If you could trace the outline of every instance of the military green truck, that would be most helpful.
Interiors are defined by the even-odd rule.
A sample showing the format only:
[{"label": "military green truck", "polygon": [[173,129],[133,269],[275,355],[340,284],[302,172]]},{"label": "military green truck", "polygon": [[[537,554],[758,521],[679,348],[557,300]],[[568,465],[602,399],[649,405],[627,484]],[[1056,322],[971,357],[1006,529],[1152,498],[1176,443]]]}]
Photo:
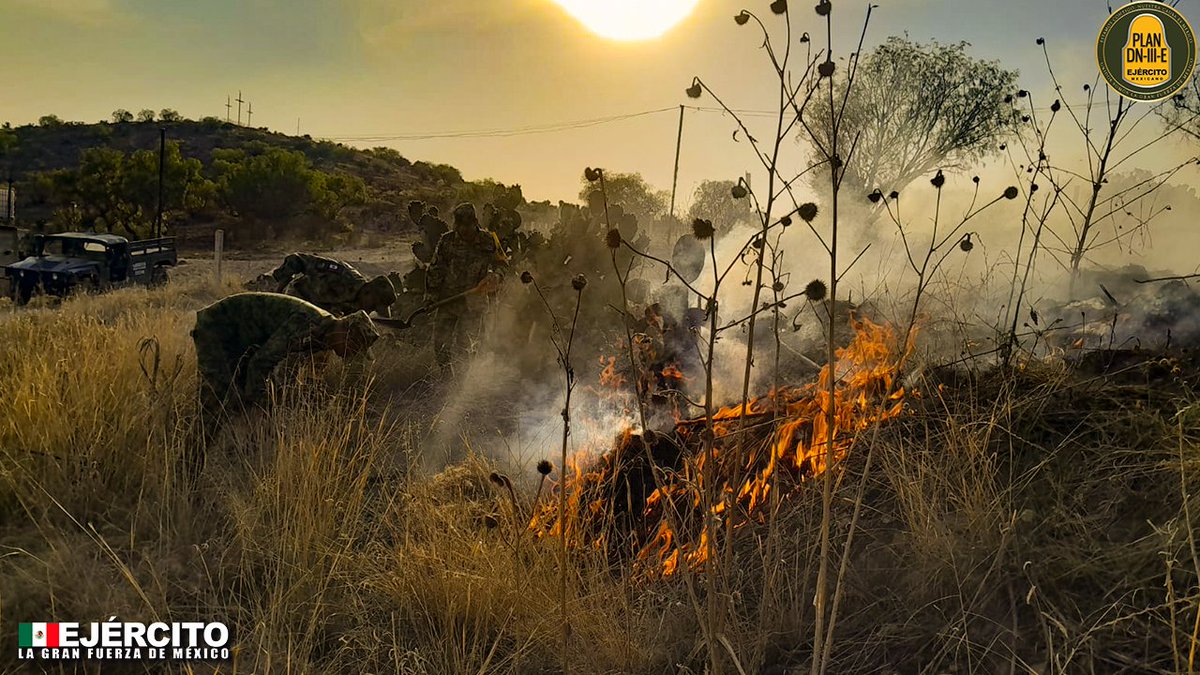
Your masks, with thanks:
[{"label": "military green truck", "polygon": [[174,237],[151,239],[131,242],[118,235],[70,232],[48,235],[33,235],[33,254],[24,259],[3,266],[12,298],[18,304],[26,304],[36,292],[62,297],[75,292],[98,292],[126,285],[160,285],[167,282],[169,268],[178,263]]}]

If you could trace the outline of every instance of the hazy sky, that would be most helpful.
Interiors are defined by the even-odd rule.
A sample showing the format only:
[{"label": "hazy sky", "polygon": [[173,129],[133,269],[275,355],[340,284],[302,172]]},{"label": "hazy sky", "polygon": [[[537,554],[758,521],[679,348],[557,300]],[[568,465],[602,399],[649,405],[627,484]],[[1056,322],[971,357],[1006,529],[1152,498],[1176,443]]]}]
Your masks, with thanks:
[{"label": "hazy sky", "polygon": [[[0,118],[20,125],[47,113],[82,122],[107,119],[113,109],[174,108],[189,117],[224,116],[226,95],[241,90],[254,107],[254,124],[294,134],[298,118],[301,132],[366,145],[391,145],[410,158],[454,164],[469,178],[489,177],[524,186],[528,198],[574,199],[584,165],[602,166],[614,171],[640,171],[656,187],[670,189],[678,113],[674,110],[568,131],[506,137],[358,142],[353,138],[532,127],[629,114],[692,103],[682,90],[699,74],[734,108],[760,109],[772,105],[771,72],[752,26],[737,27],[731,17],[743,7],[759,12],[771,27],[783,26],[762,0],[701,0],[694,14],[660,39],[637,43],[614,42],[591,34],[549,0],[0,0],[0,63],[4,63]],[[1052,100],[1035,37],[1046,36],[1063,81],[1079,85],[1095,76],[1094,40],[1109,8],[1105,0],[878,0],[867,45],[902,32],[917,40],[969,41],[972,53],[1020,70],[1024,86]],[[682,204],[700,179],[736,176],[754,163],[744,144],[731,141],[731,121],[711,112],[689,111],[685,117],[679,193]],[[842,55],[853,50],[867,3],[834,0],[834,14]],[[796,29],[818,31],[812,0],[792,0]],[[1178,7],[1196,23],[1200,0],[1182,0]]]}]

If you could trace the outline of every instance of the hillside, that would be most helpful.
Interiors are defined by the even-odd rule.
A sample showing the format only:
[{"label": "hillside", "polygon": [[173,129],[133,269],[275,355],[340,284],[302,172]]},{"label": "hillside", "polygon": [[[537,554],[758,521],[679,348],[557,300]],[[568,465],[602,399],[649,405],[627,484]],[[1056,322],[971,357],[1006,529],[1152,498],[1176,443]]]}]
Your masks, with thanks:
[{"label": "hillside", "polygon": [[[446,210],[458,201],[508,200],[513,208],[524,203],[517,185],[510,189],[491,181],[469,182],[452,166],[409,160],[390,148],[362,150],[305,136],[299,137],[207,119],[202,121],[97,123],[91,124],[55,122],[0,129],[0,171],[10,170],[17,193],[16,211],[21,222],[60,229],[69,224],[63,210],[76,207],[84,212],[82,226],[95,219],[97,228],[120,232],[127,222],[147,223],[154,219],[159,131],[165,128],[169,145],[178,145],[179,172],[177,205],[168,194],[168,223],[180,234],[221,226],[262,225],[262,237],[282,234],[313,219],[311,213],[282,213],[276,218],[239,212],[223,188],[232,160],[278,152],[302,154],[309,175],[322,177],[330,184],[348,179],[347,197],[337,207],[319,215],[328,222],[330,232],[396,231],[411,227],[404,206],[416,198]],[[108,184],[116,170],[103,167],[102,158],[135,158],[144,155],[141,184],[112,188],[125,194],[96,196],[87,191],[86,173],[104,173]],[[109,215],[93,203],[111,198],[135,201],[120,217]],[[133,193],[151,193],[138,205]],[[260,237],[241,236],[243,241]]]}]

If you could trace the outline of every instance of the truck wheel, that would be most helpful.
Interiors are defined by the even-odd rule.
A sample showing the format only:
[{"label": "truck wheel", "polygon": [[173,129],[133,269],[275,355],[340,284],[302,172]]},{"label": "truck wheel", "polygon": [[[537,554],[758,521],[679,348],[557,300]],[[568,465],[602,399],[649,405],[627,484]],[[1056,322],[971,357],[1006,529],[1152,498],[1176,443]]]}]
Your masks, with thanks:
[{"label": "truck wheel", "polygon": [[165,265],[159,265],[152,269],[149,285],[154,286],[163,286],[169,281],[169,277],[167,269]]},{"label": "truck wheel", "polygon": [[35,286],[21,283],[14,283],[12,286],[12,296],[15,303],[20,306],[28,304],[32,296]]}]

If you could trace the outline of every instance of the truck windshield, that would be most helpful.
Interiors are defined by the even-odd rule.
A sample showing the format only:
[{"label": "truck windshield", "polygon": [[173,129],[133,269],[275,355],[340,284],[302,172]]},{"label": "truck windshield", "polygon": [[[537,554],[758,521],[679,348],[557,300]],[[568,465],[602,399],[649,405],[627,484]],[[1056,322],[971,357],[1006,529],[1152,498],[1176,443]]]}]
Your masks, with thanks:
[{"label": "truck windshield", "polygon": [[104,257],[107,249],[103,243],[85,240],[61,238],[47,238],[43,244],[42,251],[43,255],[49,255],[75,257],[100,258]]}]

